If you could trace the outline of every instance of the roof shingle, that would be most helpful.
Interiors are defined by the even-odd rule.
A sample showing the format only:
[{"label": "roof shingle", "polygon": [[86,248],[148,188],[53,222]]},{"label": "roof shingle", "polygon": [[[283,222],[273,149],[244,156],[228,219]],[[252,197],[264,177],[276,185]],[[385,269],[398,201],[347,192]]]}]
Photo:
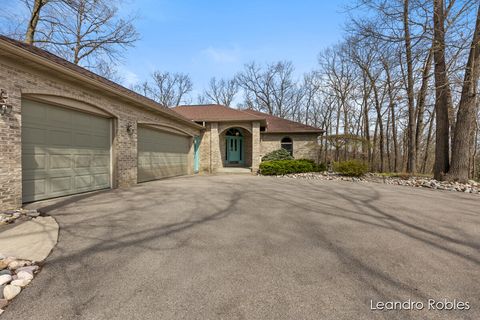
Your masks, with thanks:
[{"label": "roof shingle", "polygon": [[172,109],[185,117],[193,121],[202,122],[217,122],[240,121],[260,121],[267,126],[265,126],[265,133],[323,133],[324,130],[297,122],[285,119],[261,112],[250,109],[241,110],[235,109],[221,105],[213,104],[207,105],[189,105],[176,107]]},{"label": "roof shingle", "polygon": [[[64,59],[38,47],[21,42],[2,35],[0,35],[0,44],[4,42],[27,51],[31,54],[43,58],[64,68],[75,72],[85,77],[101,82],[101,83],[110,87],[114,90],[127,96],[141,103],[153,106],[161,112],[169,116],[188,123],[188,119],[180,115],[169,108],[160,104],[155,101],[137,93],[101,76],[90,71],[82,67],[72,63]],[[196,124],[192,124],[192,126],[196,126]]]},{"label": "roof shingle", "polygon": [[187,105],[175,107],[172,109],[187,118],[193,121],[217,122],[236,121],[265,121],[265,117],[260,116],[256,115],[240,110],[227,107],[222,105],[214,104],[207,105]]},{"label": "roof shingle", "polygon": [[268,133],[288,133],[292,132],[303,133],[323,133],[325,130],[318,128],[300,123],[258,111],[250,109],[247,109],[243,112],[249,113],[254,115],[263,116],[266,120],[267,124],[265,132]]}]

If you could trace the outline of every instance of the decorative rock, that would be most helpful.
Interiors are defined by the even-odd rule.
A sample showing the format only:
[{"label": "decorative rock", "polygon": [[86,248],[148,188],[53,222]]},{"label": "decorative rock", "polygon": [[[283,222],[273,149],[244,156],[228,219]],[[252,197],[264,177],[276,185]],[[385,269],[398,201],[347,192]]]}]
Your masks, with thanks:
[{"label": "decorative rock", "polygon": [[0,285],[0,299],[4,299],[3,292],[5,285]]},{"label": "decorative rock", "polygon": [[0,315],[3,314],[4,310],[2,309],[0,309]]},{"label": "decorative rock", "polygon": [[4,274],[6,275],[1,275],[0,278],[0,285],[3,285],[8,283],[13,280],[11,275]]},{"label": "decorative rock", "polygon": [[24,260],[17,260],[13,261],[8,264],[8,268],[11,270],[14,270],[18,268],[31,265],[31,262]]},{"label": "decorative rock", "polygon": [[3,275],[12,275],[12,272],[10,270],[6,269],[0,271],[0,276]]},{"label": "decorative rock", "polygon": [[18,286],[23,288],[24,287],[28,285],[31,281],[32,280],[24,279],[17,279],[19,280],[15,280],[10,283],[12,285]]},{"label": "decorative rock", "polygon": [[26,271],[33,274],[34,272],[38,271],[39,267],[36,265],[30,265],[32,266],[27,266],[21,267],[17,269],[16,270],[17,273],[21,271]]},{"label": "decorative rock", "polygon": [[37,217],[41,214],[38,211],[34,210],[30,210],[25,214],[29,217]]},{"label": "decorative rock", "polygon": [[3,260],[4,263],[8,266],[9,263],[16,260],[16,258],[14,257],[8,256],[10,257],[8,257],[4,259]]},{"label": "decorative rock", "polygon": [[11,300],[17,296],[21,291],[21,287],[13,285],[7,285],[3,290],[4,299]]},{"label": "decorative rock", "polygon": [[33,274],[29,272],[25,271],[21,271],[17,273],[17,275],[18,279],[22,279],[31,280],[33,279]]},{"label": "decorative rock", "polygon": [[8,300],[4,299],[0,299],[0,309],[2,309],[8,305]]},{"label": "decorative rock", "polygon": [[301,179],[315,180],[340,181],[365,182],[383,183],[387,184],[426,188],[434,190],[442,190],[468,193],[477,195],[480,194],[480,183],[470,179],[466,184],[456,182],[442,181],[438,181],[434,179],[421,177],[403,176],[402,175],[391,177],[372,173],[368,173],[364,176],[360,178],[343,177],[335,173],[329,172],[319,172],[317,173],[305,173],[291,174],[279,176],[275,176],[278,178]]},{"label": "decorative rock", "polygon": [[7,264],[5,260],[7,259],[2,259],[4,260],[0,260],[0,270],[1,270],[5,269],[8,265],[8,262]]}]

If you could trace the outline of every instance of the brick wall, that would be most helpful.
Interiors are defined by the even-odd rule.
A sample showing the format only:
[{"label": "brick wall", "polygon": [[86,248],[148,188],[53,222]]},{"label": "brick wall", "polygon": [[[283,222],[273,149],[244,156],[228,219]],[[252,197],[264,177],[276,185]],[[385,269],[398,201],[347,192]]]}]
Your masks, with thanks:
[{"label": "brick wall", "polygon": [[[200,131],[183,123],[168,118],[141,105],[135,106],[131,103],[121,98],[71,80],[62,78],[58,75],[49,73],[44,70],[36,70],[33,66],[26,67],[21,65],[22,61],[14,61],[1,57],[0,62],[0,87],[6,90],[9,96],[8,102],[14,107],[11,115],[0,117],[0,209],[21,207],[22,201],[21,134],[21,101],[26,98],[44,95],[60,96],[94,106],[112,115],[114,122],[114,138],[112,143],[113,155],[113,174],[114,186],[126,187],[136,184],[137,178],[137,123],[146,123],[161,126],[173,126],[191,135],[199,135]],[[127,134],[127,124],[131,124],[136,128],[133,135]],[[193,147],[189,155],[193,158]]]},{"label": "brick wall", "polygon": [[299,159],[311,159],[317,162],[319,147],[317,141],[318,134],[266,134],[264,132],[261,136],[261,158],[268,153],[277,150],[281,148],[281,139],[287,136],[291,138],[293,142],[293,154],[294,158]]}]

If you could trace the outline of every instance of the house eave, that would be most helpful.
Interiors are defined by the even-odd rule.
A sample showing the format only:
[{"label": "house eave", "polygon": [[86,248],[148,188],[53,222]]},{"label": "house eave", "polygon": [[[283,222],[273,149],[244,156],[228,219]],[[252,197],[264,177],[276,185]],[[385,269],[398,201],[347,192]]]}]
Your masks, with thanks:
[{"label": "house eave", "polygon": [[[191,127],[200,130],[206,129],[204,127],[180,115],[177,118],[177,116],[165,111],[159,106],[156,103],[145,97],[137,96],[133,96],[134,93],[130,94],[119,90],[112,86],[93,78],[89,77],[74,70],[68,68],[46,58],[35,54],[26,49],[17,46],[4,40],[0,39],[0,50],[7,52],[14,56],[18,64],[18,59],[21,58],[26,59],[39,65],[67,76],[75,80],[82,82],[82,84],[91,86],[98,90],[103,90],[135,105],[149,110],[158,113],[167,118],[178,121]],[[138,101],[139,97],[142,101]],[[129,90],[126,87],[125,90]]]}]

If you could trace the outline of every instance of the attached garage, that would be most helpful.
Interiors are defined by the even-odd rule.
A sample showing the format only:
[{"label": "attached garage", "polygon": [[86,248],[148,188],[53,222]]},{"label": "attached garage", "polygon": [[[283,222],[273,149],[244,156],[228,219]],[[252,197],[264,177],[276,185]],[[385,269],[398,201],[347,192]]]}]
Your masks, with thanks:
[{"label": "attached garage", "polygon": [[185,135],[143,127],[138,127],[138,169],[137,176],[138,182],[144,182],[163,178],[183,175],[187,175],[189,172],[188,168],[189,164],[188,160],[190,145],[190,137]]},{"label": "attached garage", "polygon": [[22,100],[22,193],[23,202],[27,202],[97,190],[111,187],[111,159],[110,155],[111,143],[111,119],[35,101]]}]

